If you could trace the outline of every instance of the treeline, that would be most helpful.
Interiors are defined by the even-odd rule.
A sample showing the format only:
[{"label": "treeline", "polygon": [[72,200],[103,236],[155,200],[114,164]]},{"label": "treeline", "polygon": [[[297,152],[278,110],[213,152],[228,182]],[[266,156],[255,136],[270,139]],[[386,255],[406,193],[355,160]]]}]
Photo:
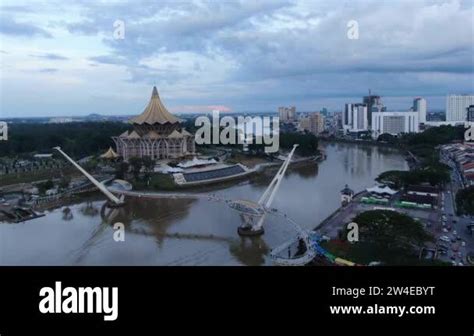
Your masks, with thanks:
[{"label": "treeline", "polygon": [[[0,157],[10,156],[11,157],[20,157],[29,155],[32,153],[45,153],[52,152],[52,147],[59,146],[67,153],[72,156],[77,158],[97,154],[106,150],[109,146],[115,147],[111,137],[120,135],[123,131],[132,129],[131,125],[118,122],[77,122],[75,123],[52,124],[32,123],[10,123],[8,133],[9,137],[8,141],[0,141]],[[297,153],[304,156],[317,154],[318,145],[318,141],[317,137],[311,134],[291,133],[280,133],[279,138],[280,148],[287,149],[291,149],[294,144],[299,144]],[[249,146],[252,151],[256,153],[264,153],[264,149],[270,144],[255,144],[254,140],[254,144]],[[196,130],[192,121],[187,121],[182,125],[192,132]],[[242,145],[229,145],[228,147],[242,148]]]},{"label": "treeline", "polygon": [[418,161],[414,169],[407,171],[388,171],[381,174],[375,179],[379,182],[384,183],[396,188],[401,188],[424,183],[428,183],[433,186],[442,186],[450,181],[450,168],[439,162],[439,151],[436,147],[440,145],[449,143],[453,141],[459,141],[463,139],[465,130],[463,126],[456,126],[445,125],[437,127],[432,127],[420,133],[405,134],[400,137],[395,137],[389,134],[383,134],[379,136],[378,141],[382,141],[399,147],[404,150],[409,151],[417,157]]},{"label": "treeline", "polygon": [[377,182],[383,183],[397,189],[405,188],[411,185],[417,185],[427,183],[433,186],[443,186],[450,181],[449,167],[443,164],[435,164],[407,171],[400,171],[394,170],[381,173],[376,179]]},{"label": "treeline", "polygon": [[67,153],[75,157],[81,157],[94,154],[105,150],[110,146],[114,146],[111,137],[119,135],[131,127],[126,124],[118,122],[78,122],[76,123],[52,124],[24,123],[13,123],[8,125],[8,141],[0,141],[0,157],[7,156],[20,156],[32,153],[52,152],[52,147],[59,146]]},{"label": "treeline", "polygon": [[385,142],[400,147],[411,152],[421,160],[427,163],[438,161],[438,151],[434,149],[436,146],[449,143],[453,141],[463,141],[465,129],[463,125],[459,126],[441,125],[443,126],[429,128],[421,133],[413,133],[405,134],[400,137],[396,137],[389,134],[381,134],[376,141]]},{"label": "treeline", "polygon": [[[299,145],[295,151],[298,155],[305,156],[313,156],[319,153],[318,150],[318,139],[315,135],[308,133],[285,133],[279,133],[279,148],[286,150],[292,150],[294,143]],[[271,145],[262,143],[263,144],[257,144],[255,142],[251,145],[249,145],[249,150],[257,154],[265,154],[265,147],[271,147]],[[237,145],[237,147],[241,147],[243,145]]]}]

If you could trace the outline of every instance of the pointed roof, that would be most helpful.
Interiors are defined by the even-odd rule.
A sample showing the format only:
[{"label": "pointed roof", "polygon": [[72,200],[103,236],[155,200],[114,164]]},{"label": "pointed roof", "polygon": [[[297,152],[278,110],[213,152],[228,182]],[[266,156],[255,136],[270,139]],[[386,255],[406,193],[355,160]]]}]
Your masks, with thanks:
[{"label": "pointed roof", "polygon": [[345,195],[353,195],[354,193],[354,191],[348,187],[348,185],[346,184],[344,189],[341,190],[341,193]]},{"label": "pointed roof", "polygon": [[185,131],[187,130],[183,128],[181,134],[184,136],[191,136],[191,134],[187,131]]},{"label": "pointed roof", "polygon": [[110,159],[114,159],[118,157],[118,155],[110,146],[109,149],[105,153],[100,156],[101,158]]},{"label": "pointed roof", "polygon": [[154,86],[151,98],[147,106],[143,112],[138,116],[130,120],[131,123],[138,124],[147,124],[152,125],[157,123],[160,124],[170,123],[174,124],[175,123],[180,122],[180,120],[170,113],[162,103],[157,90],[156,86]]},{"label": "pointed roof", "polygon": [[176,130],[175,130],[167,137],[170,138],[181,138],[184,136]]},{"label": "pointed roof", "polygon": [[123,132],[120,136],[119,134],[119,137],[128,137],[128,131]]},{"label": "pointed roof", "polygon": [[140,136],[136,131],[132,131],[128,136],[129,139],[139,139],[140,137]]}]

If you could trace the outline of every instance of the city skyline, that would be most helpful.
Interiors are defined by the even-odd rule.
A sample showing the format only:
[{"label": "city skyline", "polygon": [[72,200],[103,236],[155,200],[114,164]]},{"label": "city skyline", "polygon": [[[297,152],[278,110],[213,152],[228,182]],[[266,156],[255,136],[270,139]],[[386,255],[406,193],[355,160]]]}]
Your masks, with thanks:
[{"label": "city skyline", "polygon": [[[205,113],[217,108],[223,112],[240,112],[277,111],[279,106],[295,105],[297,111],[316,111],[325,107],[332,111],[342,111],[346,102],[361,102],[371,88],[373,94],[381,96],[389,111],[408,111],[416,96],[427,99],[428,111],[445,109],[447,94],[473,94],[473,32],[467,29],[474,15],[473,4],[465,1],[402,1],[398,2],[360,1],[335,4],[329,2],[279,1],[253,3],[235,2],[218,3],[189,1],[184,3],[159,2],[155,4],[144,2],[131,6],[125,2],[106,4],[49,2],[27,3],[4,1],[1,6],[2,18],[0,25],[2,75],[0,84],[2,117],[80,116],[95,113],[106,115],[134,115],[143,109],[144,92],[156,84],[164,102],[173,113]],[[359,31],[356,39],[348,36],[352,21],[357,23]],[[123,22],[123,39],[113,34]]]}]

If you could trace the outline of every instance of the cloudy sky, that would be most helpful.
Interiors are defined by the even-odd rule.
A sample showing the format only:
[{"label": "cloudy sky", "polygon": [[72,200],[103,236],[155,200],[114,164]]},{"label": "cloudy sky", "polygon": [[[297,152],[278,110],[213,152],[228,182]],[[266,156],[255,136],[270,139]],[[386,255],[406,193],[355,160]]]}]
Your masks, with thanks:
[{"label": "cloudy sky", "polygon": [[[390,110],[406,110],[417,95],[427,98],[429,109],[444,108],[446,93],[474,93],[474,2],[470,0],[434,1],[409,0],[291,1],[157,1],[103,2],[90,0],[29,2],[2,0],[0,7],[1,113],[3,117],[84,115],[89,113],[114,114],[136,114],[141,112],[150,96],[153,84],[157,86],[165,105],[174,112],[205,112],[217,108],[232,111],[275,111],[279,105],[295,105],[299,111],[316,111],[326,106],[330,110],[341,110],[344,102],[359,102],[369,89],[381,95]],[[124,39],[117,38],[117,25],[124,22]],[[358,39],[348,38],[355,28],[353,20],[358,23]]]}]

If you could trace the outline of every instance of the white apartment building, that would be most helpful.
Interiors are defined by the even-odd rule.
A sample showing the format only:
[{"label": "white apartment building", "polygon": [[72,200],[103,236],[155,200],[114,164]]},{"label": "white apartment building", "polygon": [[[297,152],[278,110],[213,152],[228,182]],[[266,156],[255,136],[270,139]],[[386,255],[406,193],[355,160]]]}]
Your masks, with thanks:
[{"label": "white apartment building", "polygon": [[387,133],[394,135],[397,135],[403,133],[415,133],[419,132],[419,112],[372,112],[372,136],[376,139],[380,134]]},{"label": "white apartment building", "polygon": [[446,121],[463,122],[467,120],[467,109],[470,105],[474,105],[474,95],[448,95],[446,103]]},{"label": "white apartment building", "polygon": [[362,104],[358,103],[359,104],[345,104],[345,109],[343,113],[343,126],[344,132],[353,132],[368,131],[368,109],[366,104]]},{"label": "white apartment building", "polygon": [[425,99],[423,98],[415,98],[413,104],[413,110],[419,114],[419,123],[426,123],[427,105],[427,103]]}]

